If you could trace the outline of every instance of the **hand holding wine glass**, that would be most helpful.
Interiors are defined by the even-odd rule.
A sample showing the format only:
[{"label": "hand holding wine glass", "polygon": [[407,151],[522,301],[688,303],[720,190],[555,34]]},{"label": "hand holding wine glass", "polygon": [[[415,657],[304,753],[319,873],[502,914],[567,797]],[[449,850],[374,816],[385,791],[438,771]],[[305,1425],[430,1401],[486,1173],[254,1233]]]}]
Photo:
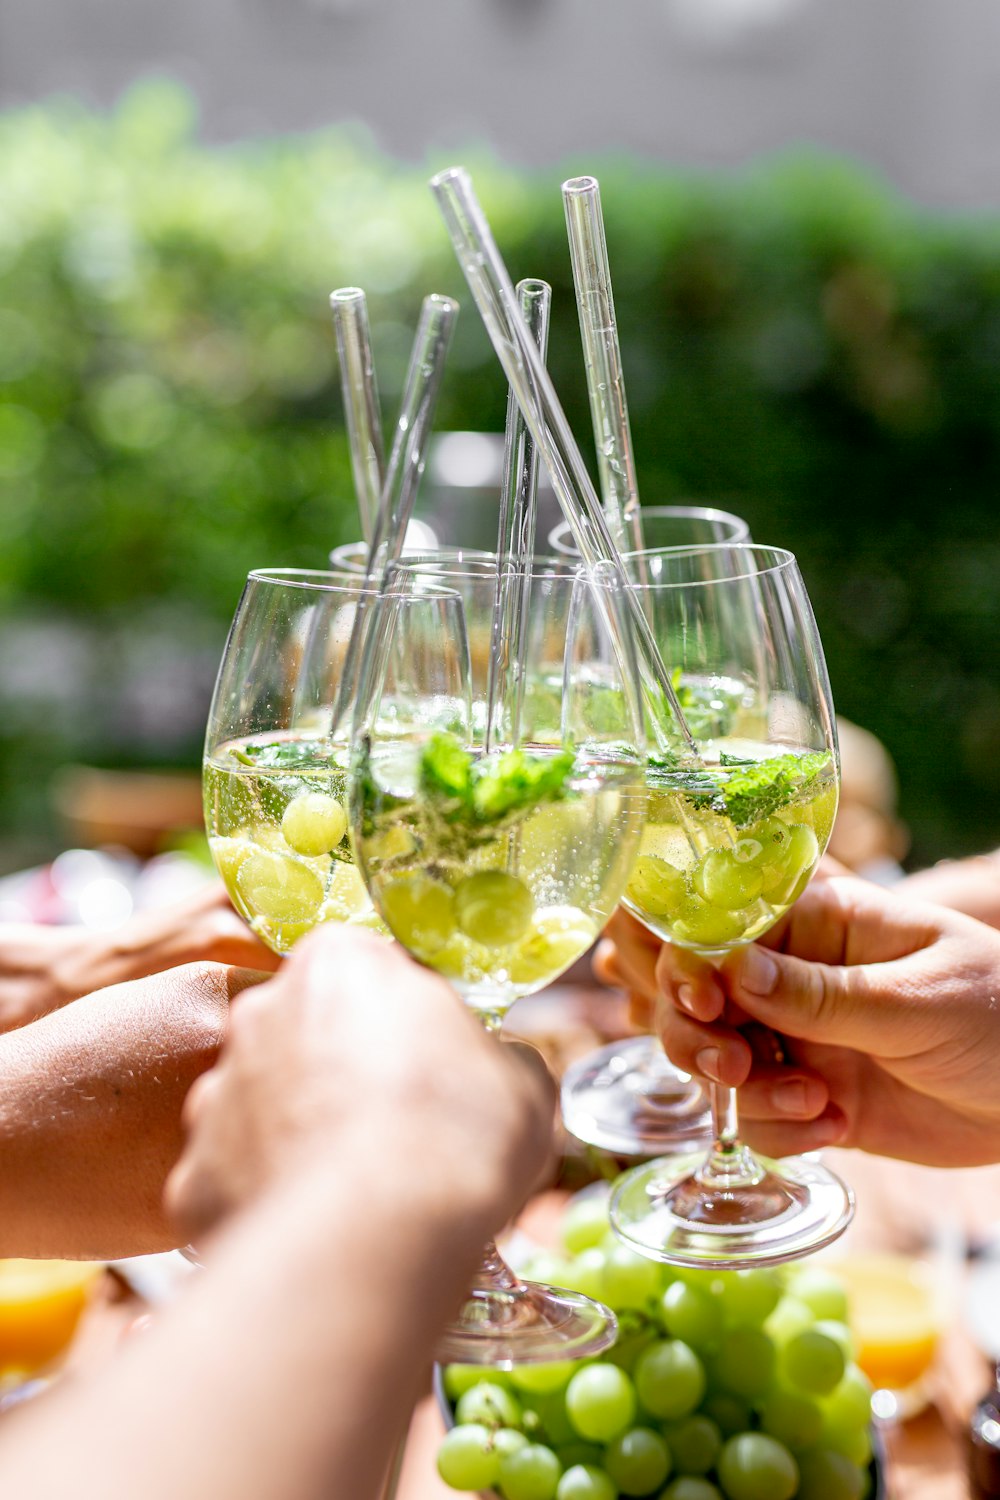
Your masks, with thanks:
[{"label": "hand holding wine glass", "polygon": [[[996,1013],[991,998],[1000,990],[1000,933],[957,912],[925,904],[851,876],[816,880],[782,921],[757,944],[732,954],[715,969],[696,957],[665,945],[656,964],[656,979],[667,1000],[658,1013],[666,1047],[678,1064],[702,1073],[706,1050],[717,1055],[716,1072],[740,1089],[740,1109],[750,1143],[774,1156],[835,1143],[938,1166],[976,1165],[1000,1159],[1000,1108],[996,1088]],[[741,1027],[749,1020],[783,1035],[786,1060],[780,1063],[751,1048]],[[804,1111],[783,1108],[781,1090],[803,1080],[811,1096]]]}]

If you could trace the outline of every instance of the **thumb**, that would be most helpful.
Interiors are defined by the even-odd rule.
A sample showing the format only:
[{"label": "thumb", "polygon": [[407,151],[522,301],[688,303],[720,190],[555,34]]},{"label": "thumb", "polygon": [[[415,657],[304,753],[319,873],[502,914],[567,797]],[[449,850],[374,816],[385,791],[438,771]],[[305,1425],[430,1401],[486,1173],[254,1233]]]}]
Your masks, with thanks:
[{"label": "thumb", "polygon": [[913,1051],[912,1023],[916,1018],[907,997],[913,993],[901,962],[841,966],[808,961],[753,945],[729,955],[722,967],[730,997],[753,1018],[788,1036],[888,1057],[905,1055]]}]

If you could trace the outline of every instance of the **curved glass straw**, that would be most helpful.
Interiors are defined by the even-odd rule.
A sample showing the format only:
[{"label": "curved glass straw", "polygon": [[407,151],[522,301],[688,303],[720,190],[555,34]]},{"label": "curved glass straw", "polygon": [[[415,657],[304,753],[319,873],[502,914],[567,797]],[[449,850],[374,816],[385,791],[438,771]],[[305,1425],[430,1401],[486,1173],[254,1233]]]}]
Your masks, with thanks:
[{"label": "curved glass straw", "polygon": [[332,291],[330,301],[340,361],[341,381],[346,425],[362,535],[369,544],[373,537],[384,480],[384,455],[381,416],[370,337],[366,298],[363,289],[346,286]]},{"label": "curved glass straw", "polygon": [[[508,397],[497,553],[496,587],[488,682],[484,748],[488,754],[494,737],[501,739],[508,725],[510,745],[518,742],[526,663],[526,634],[532,560],[534,555],[538,470],[538,453],[512,390]],[[524,320],[544,360],[548,341],[551,288],[545,281],[528,279],[518,283],[517,291]]]},{"label": "curved glass straw", "polygon": [[[424,299],[409,366],[401,409],[370,543],[365,589],[379,588],[388,564],[399,557],[426,457],[426,447],[441,382],[447,352],[459,308],[455,299],[433,294]],[[362,647],[368,637],[367,624],[370,597],[366,592],[356,611],[329,733],[332,739],[344,722],[354,699],[360,672]]]},{"label": "curved glass straw", "polygon": [[644,546],[641,512],[599,189],[596,178],[585,176],[567,180],[562,188],[600,480],[605,515],[614,540],[623,552],[641,551]]},{"label": "curved glass straw", "polygon": [[[643,611],[628,585],[628,577],[603,513],[602,507],[544,364],[521,315],[511,281],[466,170],[456,167],[437,174],[430,182],[473,297],[529,429],[548,468],[555,492],[586,564],[595,568],[607,564],[623,593],[628,622],[634,634],[643,694],[660,749],[676,754],[678,731],[686,757],[695,765],[699,764],[698,752]],[[628,660],[628,647],[620,638],[618,620],[608,620],[621,659]]]}]

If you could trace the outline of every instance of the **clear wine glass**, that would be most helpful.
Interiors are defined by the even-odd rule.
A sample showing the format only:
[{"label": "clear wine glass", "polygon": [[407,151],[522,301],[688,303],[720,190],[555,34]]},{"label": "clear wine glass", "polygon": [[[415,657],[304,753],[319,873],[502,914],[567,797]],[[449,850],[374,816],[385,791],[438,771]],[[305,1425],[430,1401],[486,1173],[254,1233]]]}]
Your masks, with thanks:
[{"label": "clear wine glass", "polygon": [[[647,554],[648,585],[637,590],[664,657],[673,670],[682,710],[702,756],[698,767],[679,751],[649,757],[650,806],[641,848],[627,885],[623,904],[660,937],[714,960],[767,932],[804,890],[829,839],[838,800],[838,752],[830,689],[816,624],[794,557],[784,550],[743,544]],[[778,1263],[820,1248],[840,1235],[854,1212],[851,1195],[838,1178],[813,1159],[771,1161],[758,1158],[739,1141],[735,1092],[713,1084],[710,1088],[714,1140],[708,1154],[664,1158],[633,1169],[620,1178],[613,1192],[610,1217],[617,1233],[640,1252],[668,1262],[715,1267]]]},{"label": "clear wine glass", "polygon": [[[633,665],[615,657],[609,620],[621,621],[617,584],[575,570],[532,568],[524,671],[516,706],[504,703],[487,750],[487,674],[468,664],[468,712],[443,722],[436,683],[437,659],[469,646],[443,633],[432,636],[421,653],[409,651],[409,680],[404,690],[386,693],[384,662],[398,631],[398,600],[420,593],[430,580],[420,566],[404,562],[394,568],[384,601],[374,616],[359,689],[350,793],[353,834],[360,869],[389,930],[416,958],[446,976],[489,1031],[497,1032],[512,1001],[546,986],[587,950],[617,904],[637,852],[645,808],[643,740]],[[438,1351],[441,1360],[506,1365],[584,1356],[607,1348],[614,1339],[616,1321],[608,1309],[579,1294],[516,1279],[491,1243],[471,1294]]]},{"label": "clear wine glass", "polygon": [[[286,953],[301,936],[322,922],[333,921],[385,930],[356,867],[348,832],[346,789],[350,732],[350,719],[331,737],[333,704],[341,683],[354,614],[364,593],[363,580],[343,572],[280,569],[253,571],[249,576],[227,640],[209,714],[203,770],[204,812],[211,854],[235,907],[266,945]],[[398,640],[417,629],[416,617],[442,618],[441,633],[462,632],[462,606],[456,595],[429,586],[419,597],[401,602],[407,629],[398,631]]]},{"label": "clear wine glass", "polygon": [[[616,1155],[639,1157],[686,1150],[711,1138],[711,1115],[707,1095],[699,1082],[670,1063],[657,1036],[647,1035],[615,1041],[580,1058],[565,1071],[561,1087],[562,1117],[567,1130],[581,1141]],[[749,524],[738,515],[712,507],[689,504],[642,508],[645,552],[629,554],[625,560],[631,574],[643,580],[646,553],[668,549],[750,541]],[[560,556],[578,556],[569,523],[564,521],[549,534],[549,544]]]}]

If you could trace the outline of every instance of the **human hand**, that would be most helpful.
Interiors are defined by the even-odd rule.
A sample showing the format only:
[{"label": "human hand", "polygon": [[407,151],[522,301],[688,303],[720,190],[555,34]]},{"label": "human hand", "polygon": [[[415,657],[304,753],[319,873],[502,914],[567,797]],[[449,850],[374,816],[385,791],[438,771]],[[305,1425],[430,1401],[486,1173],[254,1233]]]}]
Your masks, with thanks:
[{"label": "human hand", "polygon": [[184,898],[155,910],[140,913],[109,932],[96,932],[77,926],[50,926],[26,923],[0,924],[0,1033],[21,1026],[93,991],[194,962],[209,962],[267,971],[275,970],[281,960],[257,939],[233,909],[221,884],[213,880]]},{"label": "human hand", "polygon": [[185,1112],[190,1133],[187,1147],[168,1184],[168,1211],[196,1239],[269,1189],[297,1176],[315,1177],[358,1170],[391,1185],[400,1223],[410,1211],[460,1222],[482,1241],[518,1209],[543,1173],[551,1151],[554,1090],[539,1058],[526,1047],[499,1045],[486,1034],[444,981],[371,933],[330,926],[302,941],[274,979],[245,994],[232,1009],[229,1032],[219,1064],[192,1087]]},{"label": "human hand", "polygon": [[948,860],[909,876],[892,888],[896,893],[910,899],[932,902],[962,912],[994,928],[1000,928],[1000,850],[959,860]]},{"label": "human hand", "polygon": [[[676,1065],[705,1078],[740,1088],[740,1111],[748,1141],[773,1156],[837,1143],[935,1165],[976,1165],[1000,1159],[1000,1098],[996,1086],[1000,1033],[1000,934],[960,914],[901,898],[861,879],[837,877],[815,882],[763,941],[729,954],[716,971],[697,955],[664,945],[654,965],[655,981],[670,1003],[660,1010],[664,1046]],[[648,959],[640,980],[649,991]]]}]

